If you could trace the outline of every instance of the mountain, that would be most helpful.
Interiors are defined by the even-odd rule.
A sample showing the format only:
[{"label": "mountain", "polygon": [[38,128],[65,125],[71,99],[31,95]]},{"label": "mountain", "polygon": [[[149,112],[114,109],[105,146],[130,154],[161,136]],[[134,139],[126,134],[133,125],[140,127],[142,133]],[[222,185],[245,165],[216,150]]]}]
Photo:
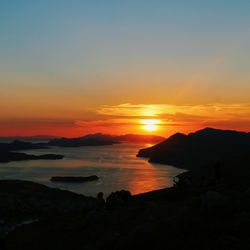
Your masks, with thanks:
[{"label": "mountain", "polygon": [[164,140],[165,138],[163,137],[151,135],[137,135],[133,134],[119,135],[119,136],[98,133],[94,134],[90,134],[82,137],[72,138],[63,138],[53,139],[48,142],[48,145],[54,146],[67,147],[71,147],[92,146],[97,146],[110,145],[117,144],[123,142],[141,142],[156,143]]},{"label": "mountain", "polygon": [[217,161],[241,154],[247,154],[250,148],[250,133],[227,130],[222,130],[211,128],[206,128],[187,135],[179,133],[173,135],[164,141],[150,148],[142,149],[138,152],[138,157],[148,157],[150,162],[160,163],[172,165],[190,170],[196,169],[202,166],[206,166],[214,164]]},{"label": "mountain", "polygon": [[74,138],[62,138],[50,140],[48,143],[48,145],[54,146],[67,147],[72,147],[91,146],[96,146],[111,145],[119,143],[119,141],[114,137],[110,135],[100,134],[102,133],[99,133],[95,134],[90,134],[82,137]]}]

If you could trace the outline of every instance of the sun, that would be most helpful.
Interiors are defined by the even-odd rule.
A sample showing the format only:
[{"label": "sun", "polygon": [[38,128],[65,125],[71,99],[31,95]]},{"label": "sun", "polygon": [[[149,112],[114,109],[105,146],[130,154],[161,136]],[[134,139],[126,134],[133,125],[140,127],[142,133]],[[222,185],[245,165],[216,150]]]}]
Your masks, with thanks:
[{"label": "sun", "polygon": [[148,132],[152,132],[157,130],[158,128],[159,123],[160,125],[160,121],[155,119],[147,119],[139,121],[141,122],[142,125],[143,123],[143,129]]}]

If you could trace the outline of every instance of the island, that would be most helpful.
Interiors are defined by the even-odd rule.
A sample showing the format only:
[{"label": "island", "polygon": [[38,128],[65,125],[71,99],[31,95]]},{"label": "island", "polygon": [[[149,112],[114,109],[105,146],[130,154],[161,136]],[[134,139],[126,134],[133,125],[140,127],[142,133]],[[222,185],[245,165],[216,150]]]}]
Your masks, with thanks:
[{"label": "island", "polygon": [[91,175],[91,176],[84,177],[80,176],[55,176],[51,177],[51,181],[54,182],[58,182],[75,183],[82,183],[91,181],[95,181],[99,179],[99,177],[95,175]]},{"label": "island", "polygon": [[111,145],[120,143],[118,140],[110,135],[100,134],[102,133],[97,133],[95,134],[90,134],[82,137],[72,138],[63,138],[53,139],[48,142],[49,147],[50,146],[68,147],[72,147],[91,146],[100,146]]},{"label": "island", "polygon": [[95,133],[97,134],[89,134],[82,137],[70,138],[58,138],[50,140],[47,145],[49,146],[70,147],[94,146],[101,146],[118,144],[123,142],[138,143],[158,143],[164,140],[165,138],[160,136],[150,135],[124,134],[126,135],[110,135],[99,133]]},{"label": "island", "polygon": [[0,151],[10,151],[23,150],[40,149],[47,149],[49,148],[47,144],[48,143],[35,143],[23,141],[17,140],[15,140],[9,143],[0,143]]},{"label": "island", "polygon": [[9,143],[0,143],[0,162],[5,163],[13,161],[34,160],[56,160],[61,159],[65,156],[58,154],[48,154],[38,155],[28,154],[21,152],[15,152],[21,150],[42,149],[47,149],[49,148],[47,144],[45,143],[37,143],[25,142],[17,140],[14,141]]},{"label": "island", "polygon": [[63,159],[64,157],[63,155],[57,154],[50,154],[36,155],[28,154],[24,153],[12,152],[7,151],[3,152],[0,151],[0,162],[5,163],[13,161],[33,160],[54,160]]}]

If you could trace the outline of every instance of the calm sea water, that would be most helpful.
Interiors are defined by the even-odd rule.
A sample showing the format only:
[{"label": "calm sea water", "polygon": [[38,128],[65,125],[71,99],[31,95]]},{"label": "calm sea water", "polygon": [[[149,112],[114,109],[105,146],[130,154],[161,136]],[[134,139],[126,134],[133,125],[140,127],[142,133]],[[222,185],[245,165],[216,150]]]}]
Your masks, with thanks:
[{"label": "calm sea water", "polygon": [[[33,154],[43,154],[52,153],[65,155],[64,160],[47,160],[27,161],[4,163],[0,163],[0,179],[14,179],[29,180],[44,184],[48,186],[64,189],[90,196],[94,196],[101,191],[107,196],[113,191],[124,189],[129,190],[132,194],[136,194],[171,186],[173,184],[172,180],[174,176],[184,171],[168,165],[152,164],[147,162],[147,159],[137,158],[136,155],[139,149],[149,146],[145,144],[118,144],[118,145],[94,147],[66,148],[62,148],[54,147],[50,149],[28,150],[22,152]],[[50,182],[50,178],[55,175],[64,176],[81,176],[96,175],[101,178],[97,181],[78,184],[54,183]]]}]

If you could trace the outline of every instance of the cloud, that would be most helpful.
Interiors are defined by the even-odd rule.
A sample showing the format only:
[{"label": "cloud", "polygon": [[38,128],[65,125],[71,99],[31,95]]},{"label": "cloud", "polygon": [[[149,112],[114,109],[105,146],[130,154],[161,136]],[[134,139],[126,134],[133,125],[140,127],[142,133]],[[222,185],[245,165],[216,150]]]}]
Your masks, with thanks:
[{"label": "cloud", "polygon": [[97,132],[114,133],[142,133],[143,131],[141,120],[146,119],[160,119],[157,132],[162,135],[169,135],[176,132],[189,132],[206,127],[212,127],[224,129],[230,129],[250,131],[250,104],[221,104],[191,105],[148,104],[134,104],[126,103],[117,105],[103,105],[96,109],[84,109],[80,118],[73,119],[43,118],[17,118],[7,119],[0,118],[0,133],[5,135],[10,134],[47,134],[77,136],[84,134]]},{"label": "cloud", "polygon": [[94,116],[102,119],[84,120],[78,120],[74,123],[78,126],[85,127],[90,126],[103,127],[108,126],[113,127],[124,126],[128,126],[132,124],[138,124],[141,119],[161,119],[161,127],[187,126],[200,127],[204,126],[219,127],[237,129],[237,128],[245,130],[250,127],[250,103],[242,104],[220,104],[220,103],[200,105],[180,105],[158,104],[138,104],[124,103],[126,104],[112,105],[104,105],[94,111],[95,115]]},{"label": "cloud", "polygon": [[77,120],[75,121],[75,125],[81,127],[86,127],[86,128],[90,126],[95,127],[111,127],[124,126],[131,125],[131,121],[126,121],[126,119],[118,120],[111,119],[109,120],[103,120],[89,121],[85,121]]}]

